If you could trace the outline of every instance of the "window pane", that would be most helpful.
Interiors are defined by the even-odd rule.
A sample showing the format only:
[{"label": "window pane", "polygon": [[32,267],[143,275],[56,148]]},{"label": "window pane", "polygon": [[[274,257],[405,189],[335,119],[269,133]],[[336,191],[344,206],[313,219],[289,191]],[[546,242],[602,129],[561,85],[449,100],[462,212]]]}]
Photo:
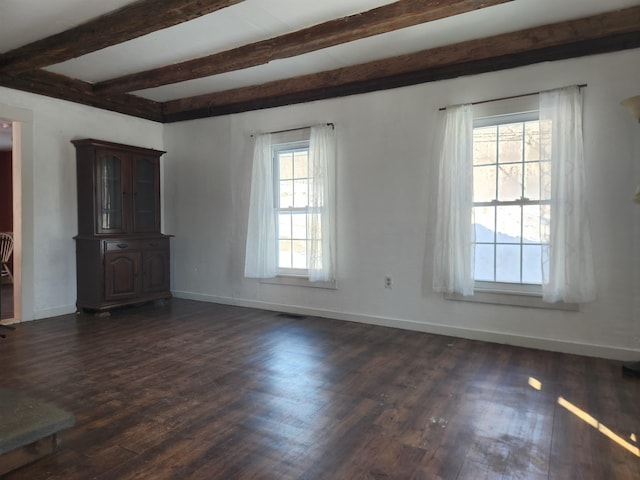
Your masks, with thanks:
[{"label": "window pane", "polygon": [[540,169],[540,200],[551,200],[551,163],[547,161],[544,162],[541,162]]},{"label": "window pane", "polygon": [[539,122],[540,130],[540,160],[544,160],[549,161],[551,158],[551,140],[552,134],[551,121],[547,120],[542,120]]},{"label": "window pane", "polygon": [[280,181],[279,190],[279,208],[288,208],[293,207],[294,193],[294,182],[291,180]]},{"label": "window pane", "polygon": [[306,213],[297,213],[292,216],[292,238],[297,239],[307,239],[307,217]]},{"label": "window pane", "polygon": [[523,243],[541,243],[540,232],[540,223],[541,207],[538,205],[528,205],[523,207]]},{"label": "window pane", "polygon": [[[323,268],[322,265],[322,260],[321,255],[320,257],[317,261],[316,268],[319,269]],[[319,239],[317,242],[317,251],[321,252],[322,250],[322,243]],[[307,244],[308,252],[310,252],[311,248],[311,240],[309,240]],[[307,268],[309,268],[309,265],[307,265]]]},{"label": "window pane", "polygon": [[291,241],[287,240],[280,240],[279,243],[278,268],[292,268],[291,249]]},{"label": "window pane", "polygon": [[307,178],[302,180],[294,180],[294,189],[293,206],[297,208],[303,208],[308,206],[308,182]]},{"label": "window pane", "polygon": [[475,246],[474,260],[475,258],[474,271],[474,279],[480,281],[495,281],[494,274],[494,245],[485,245],[479,244]]},{"label": "window pane", "polygon": [[301,141],[296,143],[276,145],[274,185],[278,214],[278,267],[283,275],[292,274],[291,270],[299,270],[302,275],[308,268],[308,251],[311,233],[311,229],[317,224],[317,228],[321,227],[319,217],[317,222],[311,220],[321,216],[321,208],[312,211],[309,207],[309,189],[311,184],[310,179],[308,142]]},{"label": "window pane", "polygon": [[294,153],[294,178],[306,178],[309,176],[308,171],[308,153],[307,149],[302,151],[298,151]]},{"label": "window pane", "polygon": [[541,269],[542,261],[542,246],[538,245],[523,245],[522,274],[522,282],[532,284],[542,284],[542,273]]},{"label": "window pane", "polygon": [[510,165],[501,165],[498,169],[498,195],[497,199],[500,201],[510,201],[519,200],[522,196],[522,190],[523,168],[522,164],[514,164]]},{"label": "window pane", "polygon": [[521,162],[523,157],[523,123],[516,123],[512,124],[498,125],[498,160],[500,163],[513,162]]},{"label": "window pane", "polygon": [[549,279],[548,277],[549,271],[549,254],[550,254],[548,245],[543,245],[542,248],[542,283],[548,283]]},{"label": "window pane", "polygon": [[538,120],[533,122],[526,122],[524,128],[525,129],[524,156],[524,161],[536,161],[540,159],[540,130]]},{"label": "window pane", "polygon": [[531,200],[539,200],[540,198],[541,181],[540,174],[540,163],[536,162],[532,163],[526,163],[524,173],[525,171],[524,196]]},{"label": "window pane", "polygon": [[[542,266],[543,256],[548,254],[550,208],[548,204],[550,197],[550,124],[541,125],[536,119],[474,129],[474,206],[473,211],[475,279],[496,282],[542,284]],[[525,205],[523,199],[542,204],[538,205]],[[497,160],[497,167],[491,164]],[[491,202],[491,205],[477,205]]]},{"label": "window pane", "polygon": [[482,166],[480,167],[474,167],[473,172],[473,202],[488,202],[496,199],[496,166]]},{"label": "window pane", "polygon": [[496,245],[496,281],[500,282],[519,283],[520,281],[520,245]]},{"label": "window pane", "polygon": [[531,200],[550,200],[550,162],[535,162],[525,164],[525,185],[524,196]]},{"label": "window pane", "polygon": [[292,240],[292,268],[301,269],[307,269],[307,240]]},{"label": "window pane", "polygon": [[473,135],[473,161],[474,165],[478,165],[496,163],[497,143],[497,130],[496,126],[488,126],[490,127],[475,128]]},{"label": "window pane", "polygon": [[322,213],[309,213],[307,216],[307,227],[308,231],[307,238],[311,238],[322,239]]},{"label": "window pane", "polygon": [[498,206],[496,209],[496,222],[497,230],[496,241],[502,243],[520,243],[521,239],[521,206]]},{"label": "window pane", "polygon": [[283,239],[287,239],[291,238],[292,232],[291,214],[287,213],[279,213],[278,238]]},{"label": "window pane", "polygon": [[293,179],[293,156],[292,152],[282,152],[278,154],[279,164],[279,178],[282,180],[289,179]]},{"label": "window pane", "polygon": [[488,242],[492,243],[495,242],[495,207],[485,206],[481,207],[473,207],[475,235],[475,242]]},{"label": "window pane", "polygon": [[540,235],[541,243],[550,243],[550,209],[551,211],[550,205],[540,205],[541,212],[540,229]]}]

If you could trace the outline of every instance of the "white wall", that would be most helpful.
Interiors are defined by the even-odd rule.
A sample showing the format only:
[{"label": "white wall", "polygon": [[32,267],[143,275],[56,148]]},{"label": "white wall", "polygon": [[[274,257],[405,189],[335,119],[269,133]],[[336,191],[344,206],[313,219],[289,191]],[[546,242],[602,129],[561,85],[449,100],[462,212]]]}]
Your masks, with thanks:
[{"label": "white wall", "polygon": [[[619,105],[621,99],[640,93],[639,50],[543,64],[506,71],[350,97],[163,126],[157,123],[0,87],[0,117],[24,121],[27,140],[23,173],[24,282],[23,319],[41,318],[75,311],[75,260],[73,236],[77,233],[75,152],[70,139],[89,137],[167,150],[164,159],[164,232],[176,235],[172,242],[172,288],[177,296],[328,316],[332,317],[615,358],[640,357],[640,282],[640,208],[628,200],[640,179],[640,129]],[[588,83],[585,93],[585,132],[592,229],[600,298],[575,313],[447,301],[431,292],[435,172],[432,152],[438,107],[536,91],[577,83]],[[309,125],[322,122],[334,122],[338,133],[339,290],[269,285],[242,277],[251,164],[251,133]],[[383,288],[383,276],[393,276],[393,290]]]},{"label": "white wall", "polygon": [[27,151],[23,160],[23,261],[25,265],[23,279],[22,320],[47,317],[75,311],[76,292],[75,251],[73,236],[77,234],[77,214],[75,149],[69,141],[80,138],[93,138],[154,148],[162,149],[162,128],[161,124],[59,100],[0,87],[0,117],[24,122],[27,127]]},{"label": "white wall", "polygon": [[[325,316],[599,356],[626,359],[640,355],[640,320],[633,294],[638,291],[638,208],[629,201],[638,179],[636,139],[640,129],[618,103],[624,98],[640,93],[640,50],[623,52],[531,66],[511,70],[350,97],[168,125],[164,127],[166,232],[175,235],[172,251],[172,287],[176,296]],[[586,82],[584,127],[589,195],[599,294],[598,301],[584,306],[577,313],[449,301],[431,292],[435,175],[432,151],[439,106],[479,101]],[[251,133],[280,130],[330,121],[336,125],[338,140],[338,242],[339,286],[337,290],[271,285],[242,277],[251,164]],[[393,276],[393,290],[383,288],[383,276]]]}]

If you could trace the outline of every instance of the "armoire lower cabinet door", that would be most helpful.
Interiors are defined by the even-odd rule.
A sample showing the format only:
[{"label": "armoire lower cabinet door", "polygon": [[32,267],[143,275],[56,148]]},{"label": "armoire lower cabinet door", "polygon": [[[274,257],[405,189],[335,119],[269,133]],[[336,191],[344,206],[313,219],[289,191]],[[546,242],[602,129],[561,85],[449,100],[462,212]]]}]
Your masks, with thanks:
[{"label": "armoire lower cabinet door", "polygon": [[141,280],[140,276],[141,268],[141,251],[129,251],[127,252],[118,252],[106,253],[104,256],[105,270],[104,274],[105,282],[105,300],[110,301],[119,300],[140,295],[141,291]]}]

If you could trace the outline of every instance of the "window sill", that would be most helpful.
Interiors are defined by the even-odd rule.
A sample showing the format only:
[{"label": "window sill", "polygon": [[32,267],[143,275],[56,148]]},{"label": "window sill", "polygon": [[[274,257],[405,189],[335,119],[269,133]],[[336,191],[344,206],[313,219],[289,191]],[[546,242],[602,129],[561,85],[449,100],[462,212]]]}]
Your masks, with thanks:
[{"label": "window sill", "polygon": [[474,295],[466,296],[459,294],[445,294],[444,297],[449,300],[500,305],[514,306],[532,308],[537,308],[551,310],[574,311],[579,311],[579,304],[561,302],[551,303],[543,302],[541,294],[528,293],[499,291],[475,288]]},{"label": "window sill", "polygon": [[288,276],[280,275],[273,278],[260,279],[260,283],[276,285],[296,286],[316,288],[330,289],[337,290],[337,283],[335,280],[330,282],[310,282],[307,277],[301,276]]}]

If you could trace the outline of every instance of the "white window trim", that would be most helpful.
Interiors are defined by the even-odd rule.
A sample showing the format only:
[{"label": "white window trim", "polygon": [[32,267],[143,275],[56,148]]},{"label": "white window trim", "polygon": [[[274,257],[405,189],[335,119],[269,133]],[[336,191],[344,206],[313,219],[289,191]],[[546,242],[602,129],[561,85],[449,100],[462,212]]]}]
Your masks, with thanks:
[{"label": "white window trim", "polygon": [[278,274],[276,277],[260,279],[260,283],[274,285],[295,286],[302,287],[319,288],[333,290],[338,290],[337,281],[324,282],[320,281],[313,282],[309,281],[308,277],[303,275],[290,275]]},{"label": "white window trim", "polygon": [[488,282],[476,281],[475,292],[479,293],[480,299],[474,300],[486,303],[492,303],[523,306],[528,307],[558,310],[575,311],[579,311],[579,304],[573,303],[558,302],[553,304],[542,301],[542,285],[536,284],[518,284],[495,282]]},{"label": "white window trim", "polygon": [[515,292],[485,290],[480,287],[476,287],[473,295],[465,296],[457,293],[445,294],[444,297],[448,300],[477,303],[535,308],[551,310],[574,311],[579,311],[579,304],[560,302],[552,303],[544,302],[542,298],[542,293],[538,294],[517,293]]},{"label": "white window trim", "polygon": [[[444,294],[444,298],[450,300],[477,303],[535,308],[552,310],[579,311],[579,304],[559,302],[553,304],[542,301],[542,285],[534,285],[496,282],[474,281],[474,295],[465,296],[457,293]],[[538,95],[522,97],[478,104],[473,106],[474,112],[474,128],[484,126],[523,120],[530,120],[535,111],[536,118],[539,110]],[[504,122],[500,120],[499,116],[504,116]]]},{"label": "white window trim", "polygon": [[[473,129],[478,128],[515,123],[539,121],[539,111],[537,108],[529,111],[505,113],[502,109],[498,115],[478,117],[474,116]],[[474,291],[511,294],[523,294],[528,295],[531,293],[542,295],[542,284],[534,284],[531,285],[518,283],[508,283],[504,282],[475,280],[474,285]],[[506,205],[511,204],[520,206],[522,208],[527,203],[523,197],[522,199],[511,202],[494,200],[493,202],[485,202],[494,205]],[[530,202],[530,204],[539,205],[547,204],[551,201],[542,201],[538,202]],[[525,104],[526,108],[533,105]],[[474,208],[478,202],[474,202]],[[517,243],[513,245],[522,245]]]},{"label": "white window trim", "polygon": [[[261,278],[260,283],[266,284],[317,288],[337,290],[337,280],[325,281],[309,281],[309,269],[281,268],[276,265],[277,273],[275,277],[267,278]],[[279,132],[272,133],[272,150],[274,195],[277,181],[276,172],[276,156],[278,151],[300,148],[304,148],[309,149],[311,138],[311,127],[305,127],[297,129],[286,130]]]},{"label": "white window trim", "polygon": [[[309,149],[309,133],[310,129],[300,129],[278,135],[277,139],[279,142],[274,141],[272,145],[273,176],[274,192],[274,203],[279,193],[279,182],[280,178],[277,166],[277,157],[280,152],[284,151]],[[282,268],[278,266],[279,249],[276,247],[276,264],[277,278],[285,278],[308,279],[308,269],[292,268]],[[278,219],[278,213],[287,210],[286,208],[275,207],[276,215]],[[309,210],[301,208],[291,208],[290,211],[299,213],[303,210]],[[276,234],[276,241],[279,242],[279,236]]]}]

